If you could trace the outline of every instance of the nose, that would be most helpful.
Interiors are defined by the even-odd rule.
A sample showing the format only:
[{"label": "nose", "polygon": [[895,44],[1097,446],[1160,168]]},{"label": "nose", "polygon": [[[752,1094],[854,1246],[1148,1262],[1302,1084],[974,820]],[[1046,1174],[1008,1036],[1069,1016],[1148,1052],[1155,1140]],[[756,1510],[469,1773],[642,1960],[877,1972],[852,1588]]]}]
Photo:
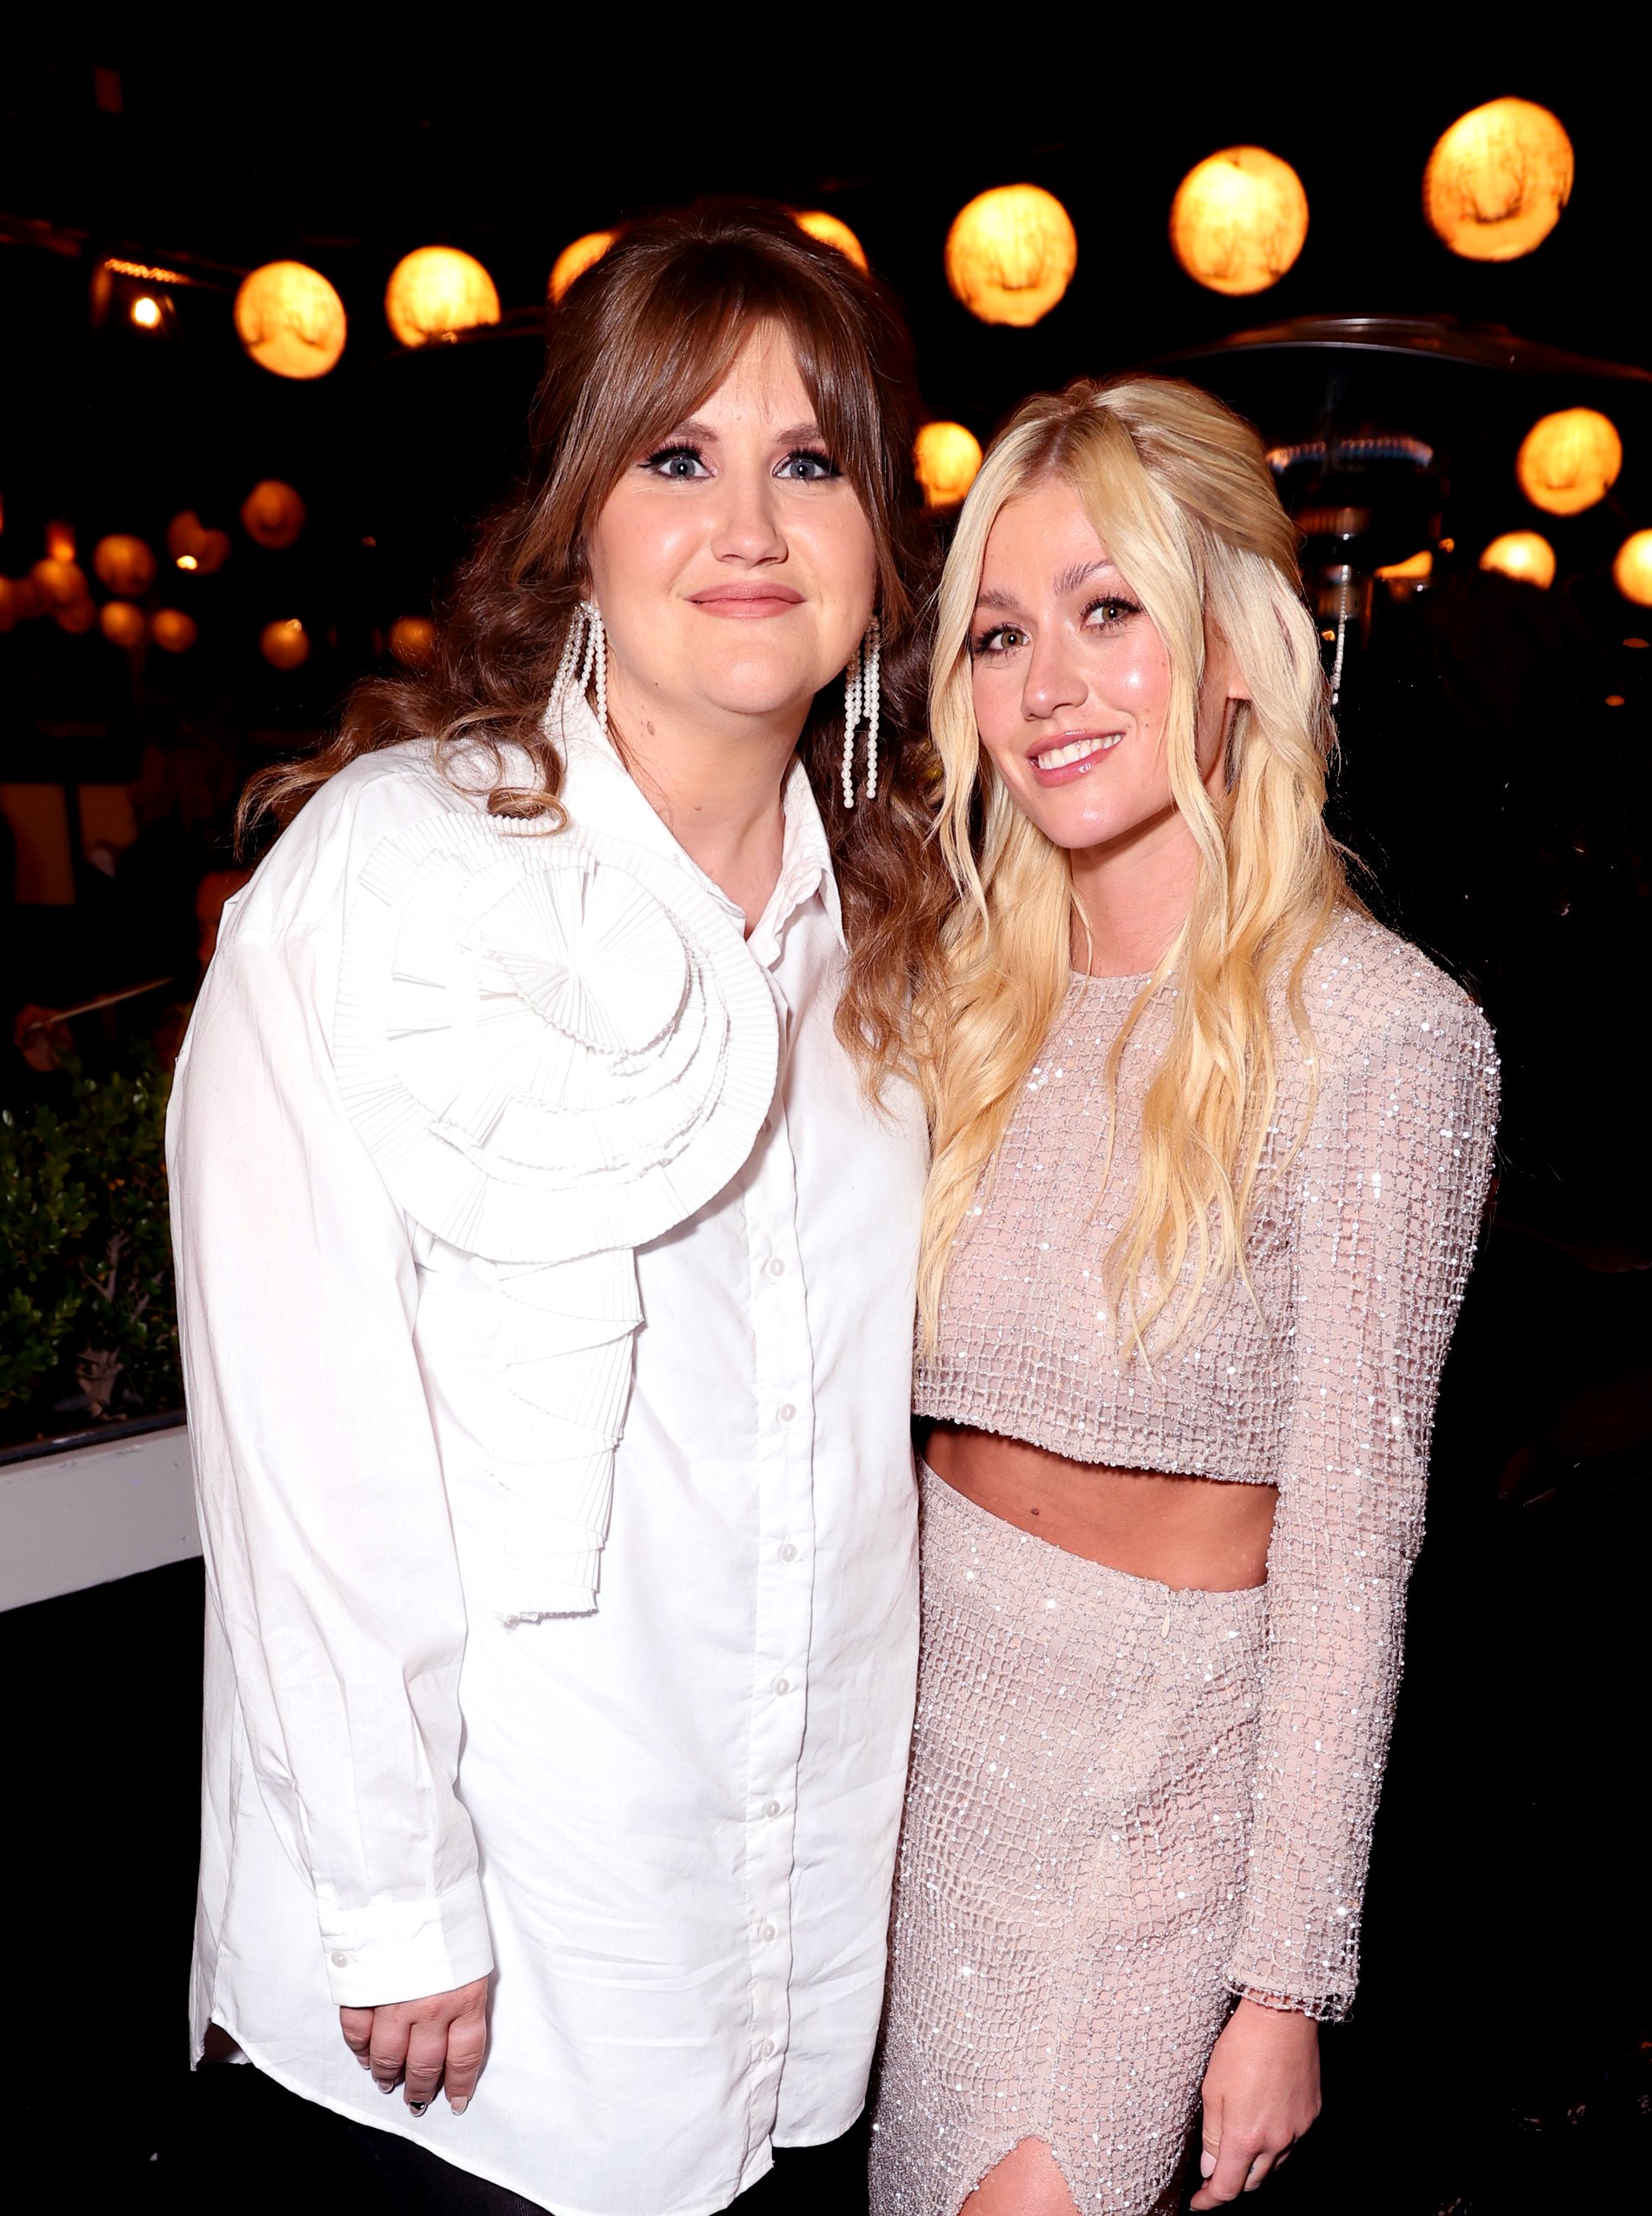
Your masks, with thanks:
[{"label": "nose", "polygon": [[1026,664],[1023,694],[1023,714],[1028,721],[1045,721],[1080,705],[1087,696],[1088,683],[1062,625],[1052,623],[1040,628]]},{"label": "nose", "polygon": [[716,559],[740,565],[762,565],[785,560],[788,550],[776,499],[776,488],[766,466],[745,467],[737,464],[725,468],[719,484],[720,496],[714,515],[711,550]]}]

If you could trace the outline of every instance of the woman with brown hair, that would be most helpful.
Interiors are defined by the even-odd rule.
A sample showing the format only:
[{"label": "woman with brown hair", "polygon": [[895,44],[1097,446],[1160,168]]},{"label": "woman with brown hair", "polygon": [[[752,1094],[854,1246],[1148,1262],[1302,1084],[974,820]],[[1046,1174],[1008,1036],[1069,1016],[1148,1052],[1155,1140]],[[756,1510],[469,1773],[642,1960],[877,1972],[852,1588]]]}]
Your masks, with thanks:
[{"label": "woman with brown hair", "polygon": [[364,685],[330,749],[256,790],[289,826],[229,914],[180,1065],[170,1132],[183,1339],[210,1592],[204,1837],[193,2007],[284,2086],[444,2158],[410,2159],[424,2206],[543,2206],[590,2216],[703,2216],[753,2186],[782,2149],[836,2141],[860,2111],[881,1999],[887,1906],[915,1671],[914,1500],[906,1412],[925,1121],[903,1071],[943,896],[927,831],[920,522],[908,476],[904,335],[875,285],[775,210],[725,206],[639,224],[576,284],[556,318],[525,486],[489,527],[456,584],[431,675]]}]

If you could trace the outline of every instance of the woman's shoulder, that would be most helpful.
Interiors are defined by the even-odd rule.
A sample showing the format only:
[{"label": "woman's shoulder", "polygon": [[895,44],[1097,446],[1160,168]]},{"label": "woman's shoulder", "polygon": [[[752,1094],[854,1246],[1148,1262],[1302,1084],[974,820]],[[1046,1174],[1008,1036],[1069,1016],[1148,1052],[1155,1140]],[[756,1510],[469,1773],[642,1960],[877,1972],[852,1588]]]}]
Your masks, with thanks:
[{"label": "woman's shoulder", "polygon": [[1491,1029],[1480,1007],[1464,988],[1414,944],[1382,925],[1361,908],[1341,908],[1304,965],[1302,982],[1306,1010],[1322,1061],[1329,1065],[1358,1057],[1380,1041],[1414,1039],[1418,1045],[1486,1057],[1494,1054]]}]

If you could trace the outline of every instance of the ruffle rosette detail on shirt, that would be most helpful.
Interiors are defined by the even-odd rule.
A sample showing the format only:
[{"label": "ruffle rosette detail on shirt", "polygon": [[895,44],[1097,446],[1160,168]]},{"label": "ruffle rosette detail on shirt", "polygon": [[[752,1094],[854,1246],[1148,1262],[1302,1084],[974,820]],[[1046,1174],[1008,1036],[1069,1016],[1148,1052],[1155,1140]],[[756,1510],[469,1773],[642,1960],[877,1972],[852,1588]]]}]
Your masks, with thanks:
[{"label": "ruffle rosette detail on shirt", "polygon": [[492,1464],[506,1496],[499,1612],[509,1620],[592,1610],[610,1508],[614,1451],[623,1435],[640,1312],[633,1251],[696,1213],[743,1164],[771,1102],[777,1067],[777,1021],[769,989],[729,918],[682,868],[648,850],[571,827],[556,834],[463,813],[435,817],[384,839],[370,855],[350,901],[333,1045],[345,1108],[398,1204],[431,1234],[496,1267],[506,1390]]}]

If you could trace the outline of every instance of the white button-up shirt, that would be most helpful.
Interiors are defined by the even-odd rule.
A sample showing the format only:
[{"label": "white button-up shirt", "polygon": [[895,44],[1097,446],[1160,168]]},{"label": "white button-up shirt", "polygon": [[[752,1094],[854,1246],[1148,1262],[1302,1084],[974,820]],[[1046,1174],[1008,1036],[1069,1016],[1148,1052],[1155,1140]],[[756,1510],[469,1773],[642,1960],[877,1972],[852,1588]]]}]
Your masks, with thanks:
[{"label": "white button-up shirt", "polygon": [[[442,781],[423,744],[363,758],[312,799],[229,913],[177,1074],[170,1138],[182,1325],[209,1585],[203,1852],[193,1992],[194,2039],[216,2020],[267,2073],[309,2098],[415,2141],[565,2216],[694,2216],[723,2207],[769,2168],[771,2146],[829,2141],[859,2113],[881,2005],[886,1920],[916,1667],[915,1506],[908,1424],[916,1230],[927,1148],[919,1105],[903,1088],[874,1108],[832,1028],[843,944],[828,846],[801,768],[789,777],[779,882],[754,929],[676,846],[587,716],[567,736],[571,831],[643,853],[682,883],[709,968],[773,1002],[772,1092],[743,1163],[692,1214],[635,1249],[636,1310],[609,1331],[631,1379],[617,1451],[561,1465],[593,1473],[585,1507],[540,1520],[589,1547],[594,1600],[539,1595],[537,1620],[516,1620],[502,1581],[501,1402],[533,1398],[535,1303],[566,1342],[569,1274],[519,1272],[407,1206],[394,1149],[340,1071],[360,982],[350,920],[389,854],[423,853],[428,824],[515,835]],[[336,2010],[446,1990],[491,1971],[490,2050],[476,2098],[459,2119],[439,2100],[420,2121],[378,2093],[342,2044]],[[503,1479],[531,1489],[536,1441],[571,1427],[540,1405]],[[391,1014],[376,1035],[415,1055],[422,1019]],[[445,909],[412,886],[408,928]],[[412,1001],[430,982],[404,955]],[[549,991],[517,963],[520,994]]]}]

